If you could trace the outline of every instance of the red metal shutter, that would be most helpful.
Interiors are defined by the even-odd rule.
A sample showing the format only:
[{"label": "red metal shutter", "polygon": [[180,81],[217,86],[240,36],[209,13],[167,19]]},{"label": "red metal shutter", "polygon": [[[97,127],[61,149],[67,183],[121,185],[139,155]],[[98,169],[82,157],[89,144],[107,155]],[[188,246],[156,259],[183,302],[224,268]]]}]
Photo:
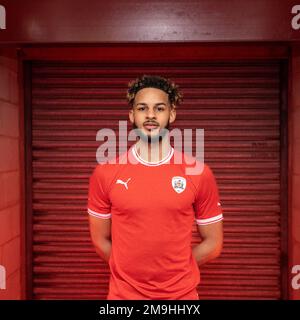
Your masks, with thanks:
[{"label": "red metal shutter", "polygon": [[[32,149],[33,213],[32,273],[33,299],[105,299],[108,287],[109,269],[96,254],[90,240],[86,210],[88,179],[96,163],[95,154],[100,143],[96,141],[96,132],[102,128],[118,129],[118,120],[127,120],[128,114],[125,98],[128,81],[142,74],[158,74],[173,79],[180,85],[185,97],[184,103],[178,110],[178,115],[174,127],[181,128],[205,128],[205,160],[212,168],[218,181],[225,218],[224,222],[225,234],[223,253],[218,259],[201,268],[201,281],[199,292],[202,299],[281,298],[280,278],[281,230],[280,211],[280,61],[260,61],[220,62],[136,64],[64,63],[37,62],[32,64]],[[199,241],[195,225],[193,242]]]}]

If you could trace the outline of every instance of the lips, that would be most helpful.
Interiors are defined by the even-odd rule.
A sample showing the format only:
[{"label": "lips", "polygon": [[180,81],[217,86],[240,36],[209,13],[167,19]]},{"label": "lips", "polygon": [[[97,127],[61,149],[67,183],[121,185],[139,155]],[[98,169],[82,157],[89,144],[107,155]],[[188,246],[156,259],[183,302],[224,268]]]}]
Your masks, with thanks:
[{"label": "lips", "polygon": [[153,123],[149,122],[146,122],[148,123],[144,123],[144,127],[148,130],[152,130],[157,128],[160,126],[156,123],[151,122]]}]

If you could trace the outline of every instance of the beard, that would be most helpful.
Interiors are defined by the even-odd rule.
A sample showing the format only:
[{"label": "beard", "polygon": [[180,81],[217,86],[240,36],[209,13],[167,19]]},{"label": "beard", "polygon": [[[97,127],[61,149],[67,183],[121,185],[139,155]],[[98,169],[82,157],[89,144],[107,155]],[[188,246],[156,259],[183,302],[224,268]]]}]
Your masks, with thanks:
[{"label": "beard", "polygon": [[133,123],[133,128],[136,132],[136,135],[143,141],[149,144],[157,143],[162,141],[163,137],[165,137],[169,130],[170,125],[169,120],[167,124],[164,128],[159,129],[159,131],[157,134],[153,135],[149,134],[149,135],[144,133],[143,130],[137,127],[136,123]]}]

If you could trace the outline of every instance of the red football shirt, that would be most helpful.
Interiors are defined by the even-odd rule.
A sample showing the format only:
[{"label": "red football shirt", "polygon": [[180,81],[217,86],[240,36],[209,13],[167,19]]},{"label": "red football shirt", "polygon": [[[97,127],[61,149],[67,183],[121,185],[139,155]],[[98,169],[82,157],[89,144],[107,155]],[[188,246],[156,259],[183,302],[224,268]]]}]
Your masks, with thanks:
[{"label": "red football shirt", "polygon": [[112,248],[109,263],[111,274],[107,299],[191,299],[196,296],[195,289],[200,280],[199,268],[192,252],[191,242],[192,236],[192,226],[195,220],[197,224],[204,225],[221,221],[223,218],[216,181],[210,168],[204,164],[202,173],[195,175],[186,175],[187,163],[179,164],[174,160],[175,156],[182,155],[172,148],[166,158],[156,163],[149,163],[140,158],[133,146],[124,156],[129,160],[127,164],[118,164],[101,164],[97,165],[90,179],[88,210],[89,214],[101,219],[112,219]]}]

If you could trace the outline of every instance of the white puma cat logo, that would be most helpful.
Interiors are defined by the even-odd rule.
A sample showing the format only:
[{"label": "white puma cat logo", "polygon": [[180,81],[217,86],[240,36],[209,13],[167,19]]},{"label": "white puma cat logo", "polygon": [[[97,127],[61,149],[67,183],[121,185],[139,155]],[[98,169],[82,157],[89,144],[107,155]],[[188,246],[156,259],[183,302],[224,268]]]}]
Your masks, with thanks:
[{"label": "white puma cat logo", "polygon": [[127,186],[128,182],[132,179],[130,178],[125,182],[120,179],[119,178],[116,182],[116,184],[123,184],[128,191],[128,184]]}]

